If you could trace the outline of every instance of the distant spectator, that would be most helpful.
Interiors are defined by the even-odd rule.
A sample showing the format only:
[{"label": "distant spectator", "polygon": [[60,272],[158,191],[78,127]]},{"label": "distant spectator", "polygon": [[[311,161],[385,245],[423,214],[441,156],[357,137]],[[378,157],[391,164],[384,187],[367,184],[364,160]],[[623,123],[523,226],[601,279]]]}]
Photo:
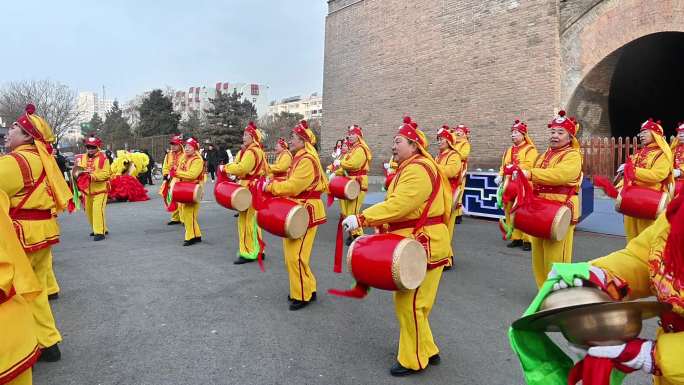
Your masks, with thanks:
[{"label": "distant spectator", "polygon": [[66,173],[68,173],[69,169],[68,167],[66,158],[64,157],[58,149],[56,149],[55,154],[56,162],[62,174],[66,179]]},{"label": "distant spectator", "polygon": [[147,170],[144,174],[144,184],[154,185],[154,183],[152,177],[152,173],[156,165],[156,164],[153,158],[147,149],[142,150],[142,152],[147,155],[149,160]]},{"label": "distant spectator", "polygon": [[212,182],[215,181],[215,176],[216,170],[220,160],[220,155],[219,151],[215,148],[213,144],[209,144],[204,153],[204,157],[207,164],[207,170],[211,177]]}]

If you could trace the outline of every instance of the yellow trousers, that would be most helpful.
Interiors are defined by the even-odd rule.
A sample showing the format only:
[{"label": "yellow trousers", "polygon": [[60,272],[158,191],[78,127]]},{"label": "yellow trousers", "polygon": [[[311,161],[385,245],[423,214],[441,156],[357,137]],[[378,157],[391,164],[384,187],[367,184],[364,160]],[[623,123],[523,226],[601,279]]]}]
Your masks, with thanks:
[{"label": "yellow trousers", "polygon": [[311,299],[312,293],[316,291],[316,280],[313,273],[310,268],[310,258],[317,229],[317,227],[313,227],[308,229],[303,238],[295,239],[291,239],[283,238],[283,244],[285,264],[288,271],[290,294],[290,298],[294,300],[307,301]]},{"label": "yellow trousers", "polygon": [[398,291],[394,293],[395,309],[400,328],[399,346],[397,360],[403,367],[415,370],[427,368],[429,357],[439,353],[439,350],[434,342],[428,319],[437,295],[439,283],[443,272],[443,266],[427,271],[426,276],[421,286],[414,290]]},{"label": "yellow trousers", "polygon": [[54,272],[53,265],[52,256],[50,253],[49,270],[47,277],[47,294],[50,295],[54,294],[59,293],[60,289]]},{"label": "yellow trousers", "polygon": [[550,271],[553,263],[572,263],[573,239],[575,225],[570,225],[568,230],[564,239],[560,241],[556,241],[530,236],[532,249],[532,268],[534,277],[538,288],[545,282]]},{"label": "yellow trousers", "polygon": [[54,318],[48,301],[47,284],[47,279],[49,271],[49,263],[52,261],[51,248],[47,247],[33,252],[27,252],[27,255],[33,268],[35,274],[43,289],[39,295],[34,301],[30,302],[35,322],[35,330],[39,345],[43,347],[49,347],[61,341],[62,338],[56,326]]},{"label": "yellow trousers", "polygon": [[237,221],[238,228],[239,246],[238,255],[246,259],[257,259],[260,247],[258,241],[262,236],[261,231],[256,222],[256,210],[251,206],[245,211],[239,212],[238,223]]},{"label": "yellow trousers", "polygon": [[106,212],[107,196],[106,192],[101,194],[93,195],[85,195],[85,206],[86,214],[91,225],[94,234],[104,235],[106,231],[108,231],[106,223]]},{"label": "yellow trousers", "polygon": [[626,238],[627,243],[628,243],[635,238],[643,231],[648,227],[656,221],[654,220],[637,218],[625,215],[624,216],[624,227]]},{"label": "yellow trousers", "polygon": [[521,240],[524,242],[531,242],[531,237],[528,235],[517,229],[514,229],[512,233],[511,239],[512,241],[517,240]]},{"label": "yellow trousers", "polygon": [[181,220],[184,225],[185,230],[185,234],[184,238],[186,241],[197,237],[201,237],[201,233],[198,221],[199,203],[183,203],[179,205],[179,209]]},{"label": "yellow trousers", "polygon": [[170,221],[180,222],[181,220],[180,211],[181,210],[177,208],[176,210],[172,212]]},{"label": "yellow trousers", "polygon": [[455,228],[456,215],[455,210],[450,217],[448,224],[447,222],[448,231],[450,235],[451,254],[452,254],[446,266],[450,267],[454,265],[455,252],[453,250],[453,239]]},{"label": "yellow trousers", "polygon": [[6,384],[8,385],[32,385],[32,368],[29,368],[23,372],[11,381]]},{"label": "yellow trousers", "polygon": [[[352,200],[345,200],[341,199],[339,200],[340,206],[340,210],[341,214],[345,217],[351,215],[357,215],[361,212],[366,193],[365,191],[361,191],[356,199]],[[349,234],[353,236],[358,236],[363,235],[363,228],[359,227]]]}]

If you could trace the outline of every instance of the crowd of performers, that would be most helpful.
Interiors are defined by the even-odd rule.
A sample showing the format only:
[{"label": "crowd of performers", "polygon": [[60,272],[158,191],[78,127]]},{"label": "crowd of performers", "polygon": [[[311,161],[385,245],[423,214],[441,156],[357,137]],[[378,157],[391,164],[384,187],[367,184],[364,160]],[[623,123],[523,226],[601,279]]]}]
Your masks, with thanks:
[{"label": "crowd of performers", "polygon": [[[428,323],[443,271],[453,266],[452,238],[462,213],[462,199],[470,149],[470,130],[465,125],[443,126],[437,131],[439,154],[429,154],[429,140],[416,122],[406,116],[393,137],[392,158],[386,165],[385,200],[363,209],[372,154],[360,125],[348,126],[346,139],[334,150],[332,163],[324,169],[315,146],[317,138],[304,120],[291,130],[289,141],[281,137],[276,144],[276,160],[269,165],[263,147],[263,134],[252,121],[244,129],[243,144],[234,161],[218,167],[214,193],[217,203],[238,212],[236,266],[265,259],[262,229],[282,237],[285,264],[289,281],[289,310],[301,310],[317,299],[317,281],[309,264],[318,226],[327,221],[326,208],[338,200],[340,209],[333,271],[342,272],[342,250],[347,246],[347,267],[356,282],[350,290],[329,289],[331,295],[363,299],[372,287],[394,291],[395,309],[400,331],[396,363],[389,369],[392,376],[408,376],[440,363],[439,351]],[[615,182],[597,178],[596,183],[618,201],[617,207],[625,216],[626,248],[586,264],[572,264],[573,235],[580,208],[578,193],[583,177],[577,123],[562,111],[549,122],[549,148],[540,154],[529,136],[527,124],[516,120],[510,127],[512,146],[505,151],[497,181],[500,186],[500,203],[506,215],[499,225],[511,246],[531,250],[533,275],[541,294],[587,284],[600,288],[616,300],[655,296],[673,309],[661,315],[662,325],[655,340],[634,339],[618,345],[589,348],[585,355],[607,359],[622,371],[643,370],[654,375],[657,384],[684,384],[684,302],[680,291],[684,286],[684,209],[678,193],[684,158],[684,124],[677,126],[677,138],[668,146],[661,124],[650,119],[641,126],[642,148],[621,167]],[[108,198],[133,201],[149,199],[135,177],[148,167],[145,159],[122,151],[111,166],[97,137],[86,138],[86,153],[77,158],[69,186],[51,155],[54,135],[46,121],[35,114],[35,107],[30,104],[9,130],[6,146],[12,151],[0,160],[0,319],[3,347],[0,353],[0,383],[31,384],[31,367],[36,360],[59,361],[61,339],[47,298],[59,290],[52,268],[51,246],[59,241],[58,213],[83,205],[96,241],[107,236],[106,207]],[[160,191],[170,218],[168,225],[184,225],[184,247],[203,241],[198,219],[207,170],[196,139],[173,136],[163,164],[163,182]],[[559,357],[561,370],[532,353],[520,354],[527,346],[513,333],[528,384],[555,384],[569,369]]]}]

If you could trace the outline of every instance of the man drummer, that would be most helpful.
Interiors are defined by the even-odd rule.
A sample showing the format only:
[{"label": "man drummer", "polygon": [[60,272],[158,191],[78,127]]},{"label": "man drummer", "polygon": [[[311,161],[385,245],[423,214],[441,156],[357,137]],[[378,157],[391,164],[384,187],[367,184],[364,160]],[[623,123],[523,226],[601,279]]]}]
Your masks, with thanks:
[{"label": "man drummer", "polygon": [[286,140],[282,137],[277,140],[275,148],[277,156],[275,163],[268,165],[269,171],[269,177],[276,179],[282,179],[286,177],[288,170],[292,162],[292,155],[289,150],[289,146]]},{"label": "man drummer", "polygon": [[557,241],[535,237],[531,237],[533,274],[538,287],[544,283],[553,263],[558,262],[570,263],[572,259],[574,229],[580,214],[579,200],[577,196],[582,177],[582,156],[579,150],[580,144],[576,137],[580,126],[573,119],[566,117],[565,111],[561,110],[558,114],[548,125],[550,129],[549,147],[535,162],[533,167],[523,172],[534,188],[534,195],[541,198],[565,203],[571,209],[572,215],[571,223],[564,237]]},{"label": "man drummer", "polygon": [[[202,158],[199,154],[199,143],[195,138],[191,137],[184,141],[184,151],[178,162],[177,168],[171,168],[169,172],[172,181],[189,182],[197,184],[203,184],[205,176],[204,171],[204,162]],[[198,201],[193,203],[178,203],[181,217],[181,221],[184,225],[185,231],[183,246],[189,246],[202,241],[201,236],[201,232],[198,220],[198,214],[200,206]]]},{"label": "man drummer", "polygon": [[[516,119],[511,128],[511,139],[513,144],[506,150],[503,156],[499,174],[497,178],[497,184],[500,184],[504,174],[504,169],[508,166],[514,165],[520,167],[520,169],[525,170],[532,168],[538,156],[538,152],[534,144],[528,134],[528,129],[527,124]],[[531,251],[530,237],[517,229],[514,229],[511,238],[511,242],[506,246],[510,248],[522,246],[523,251]]]},{"label": "man drummer", "polygon": [[[47,288],[47,277],[52,268],[52,259],[51,246],[59,242],[60,233],[56,215],[67,207],[72,194],[51,153],[55,137],[52,130],[46,121],[35,114],[35,107],[30,103],[26,108],[26,112],[11,126],[7,135],[5,145],[11,152],[7,155],[0,157],[0,189],[9,197],[10,213],[16,232],[40,285],[40,294],[30,303],[34,320],[34,328],[42,353],[41,360],[50,361],[58,361],[61,356],[58,344],[62,339],[57,327],[48,301]],[[2,242],[6,244],[4,236]]]},{"label": "man drummer", "polygon": [[394,293],[395,308],[400,327],[399,349],[396,363],[389,369],[392,376],[404,376],[420,372],[430,364],[436,365],[440,363],[439,350],[434,342],[428,318],[436,297],[439,283],[444,267],[448,262],[451,254],[450,236],[447,225],[451,213],[452,197],[447,186],[449,182],[427,151],[428,143],[426,136],[409,117],[405,117],[395,137],[392,149],[395,159],[399,164],[398,170],[388,189],[385,201],[365,209],[358,215],[351,215],[345,219],[343,225],[347,231],[362,227],[378,227],[384,231],[415,239],[420,242],[427,251],[428,263],[428,271],[420,287],[414,290],[398,291]]},{"label": "man drummer", "polygon": [[[363,137],[363,132],[361,127],[357,125],[350,125],[347,130],[347,137],[348,149],[344,155],[339,159],[334,161],[333,165],[336,169],[335,176],[346,176],[355,179],[359,183],[361,190],[356,199],[350,200],[340,199],[340,207],[341,215],[345,217],[358,214],[361,210],[366,193],[368,189],[368,172],[372,158],[371,152]],[[355,238],[363,235],[363,230],[359,228],[351,232],[346,241],[348,247]]]},{"label": "man drummer", "polygon": [[[438,131],[437,136],[440,154],[435,159],[436,163],[443,174],[448,178],[451,189],[452,197],[455,193],[458,198],[458,189],[461,183],[461,173],[463,164],[459,152],[455,149],[456,142],[456,138],[447,125],[443,125]],[[450,236],[450,244],[452,244],[456,215],[451,215],[448,224],[448,229]],[[454,255],[452,250],[449,263],[445,266],[445,270],[450,269],[453,264]],[[454,204],[456,199],[454,197]]]},{"label": "man drummer", "polygon": [[[243,145],[234,162],[224,166],[223,171],[224,172],[235,177],[239,180],[240,185],[247,187],[253,187],[258,178],[266,174],[267,170],[267,165],[264,152],[261,145],[262,135],[254,123],[250,121],[244,130],[243,137]],[[239,249],[237,253],[237,258],[233,263],[238,265],[256,261],[261,250],[262,239],[261,230],[258,226],[256,220],[256,211],[252,204],[248,209],[239,213],[238,222],[238,229]]]},{"label": "man drummer", "polygon": [[291,166],[285,179],[269,181],[264,185],[264,190],[275,196],[287,197],[306,207],[310,215],[308,228],[304,236],[298,239],[283,238],[283,245],[285,264],[288,269],[290,310],[295,311],[305,307],[312,301],[316,300],[316,279],[310,267],[310,259],[317,230],[317,226],[326,222],[326,215],[323,203],[321,199],[321,193],[327,190],[327,180],[320,162],[319,156],[314,146],[316,142],[316,136],[308,127],[306,120],[302,120],[294,127],[290,136],[290,147],[294,156]]},{"label": "man drummer", "polygon": [[[470,129],[466,126],[462,124],[459,124],[452,130],[456,140],[454,148],[460,154],[462,163],[461,182],[465,187],[466,176],[468,163],[468,158],[471,151],[470,134]],[[454,223],[460,224],[462,219],[463,211],[462,204],[463,194],[466,188],[462,188],[459,193],[456,203],[455,214],[456,218]]]},{"label": "man drummer", "polygon": [[678,194],[681,190],[684,183],[684,122],[677,125],[675,138],[672,140],[671,149],[673,156],[673,177],[675,181],[675,194]]},{"label": "man drummer", "polygon": [[[625,164],[623,173],[626,179],[633,175],[633,184],[664,192],[669,191],[672,182],[673,168],[673,159],[672,152],[665,139],[663,129],[659,122],[650,119],[642,124],[639,134],[639,139],[643,147],[636,154],[632,155],[629,162]],[[653,219],[638,218],[624,215],[624,228],[627,242],[633,239],[653,223]]]},{"label": "man drummer", "polygon": [[[164,158],[162,169],[163,180],[168,184],[170,179],[169,174],[170,170],[177,168],[179,160],[183,153],[182,144],[183,146],[183,139],[182,135],[175,135],[171,137],[169,144],[170,147]],[[181,223],[178,207],[171,215],[171,218],[167,225],[175,225]],[[166,199],[166,195],[161,198]],[[162,186],[161,192],[164,188]]]},{"label": "man drummer", "polygon": [[84,142],[86,149],[86,154],[78,155],[75,165],[81,167],[89,177],[88,186],[83,193],[85,197],[85,209],[88,220],[92,227],[92,231],[91,235],[94,241],[99,241],[104,240],[108,230],[106,223],[106,209],[108,193],[110,188],[110,179],[111,173],[109,160],[101,150],[102,142],[99,138],[90,135]]}]

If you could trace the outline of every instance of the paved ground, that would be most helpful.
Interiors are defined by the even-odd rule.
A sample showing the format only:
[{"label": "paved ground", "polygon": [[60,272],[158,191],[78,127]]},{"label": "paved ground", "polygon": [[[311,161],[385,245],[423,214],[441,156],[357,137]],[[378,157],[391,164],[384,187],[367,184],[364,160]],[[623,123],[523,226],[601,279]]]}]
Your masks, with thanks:
[{"label": "paved ground", "polygon": [[[330,222],[320,228],[315,245],[312,267],[318,278],[319,301],[298,312],[287,311],[287,277],[283,265],[281,240],[269,234],[265,274],[254,264],[238,266],[232,264],[236,250],[235,221],[231,213],[210,201],[202,203],[200,218],[204,243],[191,247],[182,247],[182,227],[165,225],[168,218],[157,195],[152,200],[147,202],[108,205],[109,238],[103,242],[92,242],[83,212],[61,217],[62,241],[55,249],[55,268],[62,290],[59,299],[51,303],[64,338],[62,362],[36,365],[35,384],[447,384],[522,384],[522,375],[506,339],[507,326],[520,315],[535,293],[528,253],[505,248],[494,222],[466,218],[458,228],[453,244],[457,254],[455,270],[445,273],[430,323],[442,356],[442,364],[419,375],[401,379],[391,378],[387,371],[395,359],[398,330],[390,292],[375,290],[363,301],[326,296],[326,288],[347,288],[352,280],[348,274],[332,274],[335,223]],[[575,239],[575,254],[577,261],[599,256],[624,246],[624,238],[577,232]],[[331,218],[338,217],[337,205],[328,213]],[[645,382],[644,376],[631,378],[631,383]]]}]

